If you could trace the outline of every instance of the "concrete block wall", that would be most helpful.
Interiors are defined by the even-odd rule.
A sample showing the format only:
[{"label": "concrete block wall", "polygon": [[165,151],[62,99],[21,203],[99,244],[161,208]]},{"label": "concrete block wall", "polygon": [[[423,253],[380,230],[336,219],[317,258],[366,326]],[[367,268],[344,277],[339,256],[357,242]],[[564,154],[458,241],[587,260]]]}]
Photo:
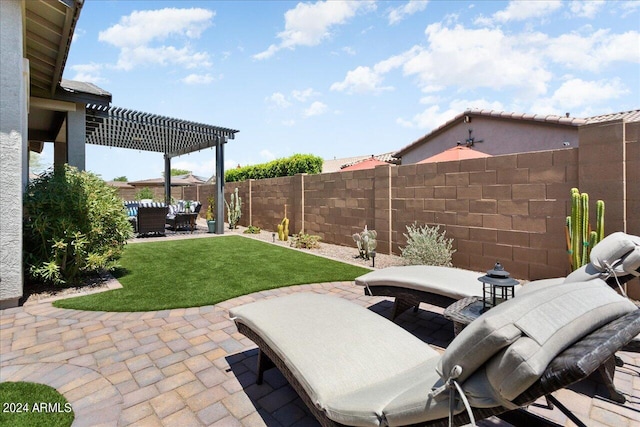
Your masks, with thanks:
[{"label": "concrete block wall", "polygon": [[489,270],[499,260],[514,277],[533,279],[564,276],[569,272],[566,253],[564,225],[570,208],[569,199],[571,187],[577,187],[577,148],[518,154],[450,162],[400,166],[392,181],[392,249],[397,254],[406,243],[406,226],[415,223],[439,226],[454,243],[453,264],[458,267],[480,271]]},{"label": "concrete block wall", "polygon": [[327,174],[300,176],[304,178],[305,232],[310,234],[319,235],[323,241],[348,246],[355,246],[352,235],[363,230],[366,224],[370,229],[375,228],[374,205],[374,194],[375,170],[361,170],[360,171],[340,172]]}]

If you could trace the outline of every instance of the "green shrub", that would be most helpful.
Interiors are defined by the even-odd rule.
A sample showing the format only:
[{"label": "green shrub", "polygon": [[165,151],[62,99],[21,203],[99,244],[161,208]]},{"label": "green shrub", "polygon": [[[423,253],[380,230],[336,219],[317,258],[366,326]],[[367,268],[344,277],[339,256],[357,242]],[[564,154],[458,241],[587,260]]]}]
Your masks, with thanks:
[{"label": "green shrub", "polygon": [[262,230],[258,227],[251,225],[249,227],[245,229],[243,233],[246,234],[259,234],[261,231]]},{"label": "green shrub", "polygon": [[311,235],[301,232],[292,236],[292,240],[290,246],[297,248],[304,248],[309,249],[318,248],[320,245],[319,241],[321,240],[320,236],[315,235]]},{"label": "green shrub", "polygon": [[155,195],[153,191],[149,188],[145,187],[136,192],[135,196],[135,200],[152,199],[154,199]]},{"label": "green shrub", "polygon": [[76,283],[81,279],[82,275],[115,268],[126,240],[132,236],[132,230],[115,188],[109,186],[96,175],[88,172],[80,172],[75,168],[65,166],[54,170],[49,170],[28,185],[24,200],[24,257],[27,274],[33,279],[55,284]]},{"label": "green shrub", "polygon": [[273,178],[285,176],[291,176],[302,173],[313,174],[317,174],[322,171],[323,159],[317,156],[306,154],[296,154],[287,158],[277,159],[267,163],[243,167],[235,169],[231,169],[225,172],[225,182],[243,181],[250,179],[258,179]]},{"label": "green shrub", "polygon": [[452,266],[451,260],[452,255],[455,251],[452,247],[453,239],[447,239],[444,232],[440,233],[440,227],[429,227],[427,225],[420,227],[415,223],[410,226],[406,226],[408,234],[403,234],[407,240],[407,246],[401,249],[401,255],[407,265],[419,265]]}]

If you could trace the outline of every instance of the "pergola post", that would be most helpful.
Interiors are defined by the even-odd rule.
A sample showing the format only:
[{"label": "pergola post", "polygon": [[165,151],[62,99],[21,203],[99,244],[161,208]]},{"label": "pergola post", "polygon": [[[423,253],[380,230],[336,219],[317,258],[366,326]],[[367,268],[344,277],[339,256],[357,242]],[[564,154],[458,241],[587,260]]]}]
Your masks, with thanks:
[{"label": "pergola post", "polygon": [[164,154],[164,161],[165,195],[165,203],[167,206],[171,204],[171,158],[168,154]]},{"label": "pergola post", "polygon": [[215,234],[224,234],[224,144],[226,141],[226,137],[216,136],[216,194],[216,227]]}]

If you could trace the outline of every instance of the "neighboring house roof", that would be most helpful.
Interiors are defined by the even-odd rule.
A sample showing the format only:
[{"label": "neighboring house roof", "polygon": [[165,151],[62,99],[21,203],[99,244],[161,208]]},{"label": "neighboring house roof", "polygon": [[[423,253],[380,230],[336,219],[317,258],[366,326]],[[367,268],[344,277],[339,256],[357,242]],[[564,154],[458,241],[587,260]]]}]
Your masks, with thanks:
[{"label": "neighboring house roof", "polygon": [[380,165],[388,165],[390,162],[381,161],[377,159],[373,156],[369,158],[342,168],[340,171],[352,171],[357,170],[372,169]]},{"label": "neighboring house roof", "polygon": [[491,157],[491,155],[472,149],[472,148],[460,145],[461,146],[456,146],[430,157],[417,163],[430,163],[468,159]]},{"label": "neighboring house roof", "polygon": [[126,182],[120,181],[107,181],[106,183],[110,186],[120,188],[128,188],[132,189],[136,187],[130,185]]},{"label": "neighboring house roof", "polygon": [[[171,186],[187,186],[191,185],[204,184],[206,180],[201,177],[196,176],[190,173],[191,174],[171,176]],[[141,180],[135,181],[131,181],[127,184],[137,187],[146,186],[164,186],[164,178],[154,178],[152,179]]]},{"label": "neighboring house roof", "polygon": [[327,173],[339,171],[344,168],[371,158],[372,157],[380,161],[389,163],[394,164],[398,164],[398,159],[394,157],[393,152],[390,152],[377,155],[366,155],[358,156],[336,159],[328,160],[324,160],[322,169],[322,173]]},{"label": "neighboring house roof", "polygon": [[529,122],[535,122],[555,125],[578,126],[586,123],[585,119],[571,117],[551,115],[540,115],[497,111],[491,110],[469,109],[451,119],[440,126],[434,129],[429,133],[408,145],[393,154],[396,157],[401,157],[416,146],[419,145],[459,123],[460,119],[466,116],[473,117],[483,117],[507,120],[513,120]]},{"label": "neighboring house roof", "polygon": [[600,123],[623,119],[627,122],[636,122],[640,121],[640,110],[633,110],[631,111],[614,113],[596,116],[590,117],[586,119],[586,124]]}]

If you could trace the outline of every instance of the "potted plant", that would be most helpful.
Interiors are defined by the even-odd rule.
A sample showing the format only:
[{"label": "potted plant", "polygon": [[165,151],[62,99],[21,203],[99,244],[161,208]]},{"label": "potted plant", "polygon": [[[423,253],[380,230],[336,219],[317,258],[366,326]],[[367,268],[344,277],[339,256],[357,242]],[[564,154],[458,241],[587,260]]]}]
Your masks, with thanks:
[{"label": "potted plant", "polygon": [[216,222],[214,218],[214,213],[215,201],[213,197],[212,196],[208,198],[208,205],[206,213],[206,217],[208,229],[209,234],[210,233],[215,233],[215,224]]}]

